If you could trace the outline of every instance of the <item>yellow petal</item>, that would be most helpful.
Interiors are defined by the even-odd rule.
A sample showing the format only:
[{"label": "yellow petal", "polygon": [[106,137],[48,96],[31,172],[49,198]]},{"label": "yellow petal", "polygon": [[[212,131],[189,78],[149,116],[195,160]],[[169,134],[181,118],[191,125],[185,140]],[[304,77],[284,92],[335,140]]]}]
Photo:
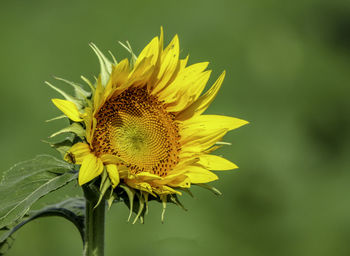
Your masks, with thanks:
[{"label": "yellow petal", "polygon": [[123,86],[127,81],[130,72],[129,61],[128,59],[124,59],[118,63],[113,69],[110,81],[108,83],[104,92],[104,101],[105,101],[110,97],[112,96],[115,90],[122,91],[126,88]]},{"label": "yellow petal", "polygon": [[162,54],[161,59],[160,69],[157,75],[157,80],[159,81],[155,88],[154,87],[153,94],[154,94],[158,92],[164,88],[168,83],[169,82],[178,66],[179,58],[179,40],[177,35],[175,35],[175,36],[169,44]]},{"label": "yellow petal", "polygon": [[52,101],[56,107],[60,109],[68,118],[76,122],[80,122],[84,120],[80,117],[80,113],[78,110],[77,106],[72,102],[66,100],[58,99],[52,99]]},{"label": "yellow petal", "polygon": [[118,166],[118,170],[120,179],[125,179],[129,177],[130,173],[129,174],[130,170],[126,167],[121,165],[122,166]]},{"label": "yellow petal", "polygon": [[161,25],[160,29],[159,44],[159,52],[161,53],[163,51],[164,39],[164,35],[163,28]]},{"label": "yellow petal", "polygon": [[106,169],[109,177],[112,183],[113,188],[114,188],[118,185],[120,181],[119,174],[117,167],[115,164],[108,164],[107,166],[106,164]]},{"label": "yellow petal", "polygon": [[224,79],[225,75],[225,71],[224,71],[209,90],[203,95],[200,97],[188,107],[179,113],[176,117],[179,120],[186,120],[190,118],[195,115],[199,115],[205,111],[210,104],[214,99],[218,92]]},{"label": "yellow petal", "polygon": [[180,128],[181,142],[184,147],[190,147],[195,145],[199,145],[202,150],[206,150],[210,146],[218,141],[229,131],[237,128],[241,126],[250,123],[246,121],[241,119],[225,116],[213,115],[199,115],[180,123]]},{"label": "yellow petal", "polygon": [[194,135],[201,136],[205,136],[210,134],[219,130],[226,129],[229,131],[240,127],[244,125],[249,123],[247,121],[233,117],[216,115],[199,115],[185,121],[181,123],[181,132],[182,132],[181,136],[184,138]]},{"label": "yellow petal", "polygon": [[140,179],[144,181],[146,181],[161,180],[162,178],[160,176],[146,172],[141,172],[135,175],[136,179]]},{"label": "yellow petal", "polygon": [[133,179],[125,179],[125,181],[127,184],[129,186],[136,189],[144,191],[150,193],[155,196],[153,192],[152,188],[150,184],[146,182],[139,182]]},{"label": "yellow petal", "polygon": [[203,63],[197,63],[187,67],[179,73],[174,81],[166,87],[163,91],[159,93],[159,99],[163,100],[167,103],[170,103],[176,100],[180,96],[177,94],[186,94],[190,95],[193,90],[197,91],[199,86],[200,93],[203,90],[206,83],[209,78],[210,73],[206,72],[204,79],[202,73],[207,67],[209,63],[204,61]]},{"label": "yellow petal", "polygon": [[165,186],[160,187],[160,190],[158,194],[175,194],[182,195],[182,193],[168,186],[163,185]]},{"label": "yellow petal", "polygon": [[[69,150],[64,158],[66,161],[71,162],[77,164],[82,164],[83,161],[86,156],[89,155],[91,150],[90,149],[89,145],[84,143],[79,142],[79,143],[74,144]],[[74,159],[71,159],[72,158]]]},{"label": "yellow petal", "polygon": [[93,100],[94,106],[94,113],[96,113],[100,108],[102,104],[103,98],[104,88],[101,81],[101,77],[99,77],[97,81],[97,84]]},{"label": "yellow petal", "polygon": [[185,175],[180,175],[178,176],[176,177],[178,178],[171,180],[173,181],[171,181],[166,184],[172,187],[190,188],[188,187],[190,187],[191,181],[189,177]]},{"label": "yellow petal", "polygon": [[179,72],[180,72],[185,69],[186,66],[189,58],[189,55],[187,55],[185,59],[181,59],[179,65]]},{"label": "yellow petal", "polygon": [[130,73],[128,78],[128,82],[123,85],[123,88],[127,88],[131,86],[135,87],[138,86],[142,86],[146,84],[149,80],[153,73],[155,69],[155,65],[151,63],[154,61],[153,57],[145,57],[135,69]]},{"label": "yellow petal", "polygon": [[198,134],[194,134],[194,135],[183,138],[181,138],[182,150],[184,152],[202,152],[206,150],[217,142],[221,140],[223,136],[227,133],[227,129],[221,129],[214,132],[208,133],[204,135],[198,132]]},{"label": "yellow petal", "polygon": [[83,118],[86,129],[86,138],[87,142],[91,143],[93,133],[94,129],[94,125],[96,125],[96,120],[92,115],[92,109],[89,107],[87,107],[84,109],[85,111]]},{"label": "yellow petal", "polygon": [[171,104],[167,107],[167,111],[172,112],[179,112],[183,110],[197,99],[202,92],[209,79],[211,72],[212,71],[206,71],[193,78],[188,80],[182,84],[186,86],[187,87],[181,87],[177,93],[177,94],[172,97],[165,100],[166,103],[171,102]]},{"label": "yellow petal", "polygon": [[108,164],[116,164],[124,162],[118,157],[114,155],[106,154],[101,155],[100,157],[102,161],[105,165]]},{"label": "yellow petal", "polygon": [[103,170],[103,165],[102,161],[93,154],[88,154],[84,159],[80,168],[78,181],[80,186],[90,181],[101,174]]},{"label": "yellow petal", "polygon": [[201,167],[197,166],[190,166],[189,168],[188,166],[188,171],[185,175],[189,177],[191,181],[191,183],[205,183],[213,181],[218,179],[217,175]]},{"label": "yellow petal", "polygon": [[150,65],[155,65],[156,61],[157,62],[159,50],[159,41],[158,37],[154,37],[148,45],[143,49],[139,55],[135,64],[135,69],[137,69],[140,64],[141,64],[143,60],[147,58],[151,58],[152,60],[150,63]]},{"label": "yellow petal", "polygon": [[172,171],[167,175],[160,180],[156,180],[155,183],[161,185],[167,184],[177,179],[178,179],[178,177],[182,176],[186,171],[182,169],[181,171],[178,171],[174,173],[172,173]]},{"label": "yellow petal", "polygon": [[210,170],[217,170],[215,171],[222,170],[230,170],[238,168],[238,166],[226,159],[216,155],[212,155],[206,154],[207,155],[202,155],[198,158],[200,159],[198,163],[199,164],[203,165],[206,168]]}]

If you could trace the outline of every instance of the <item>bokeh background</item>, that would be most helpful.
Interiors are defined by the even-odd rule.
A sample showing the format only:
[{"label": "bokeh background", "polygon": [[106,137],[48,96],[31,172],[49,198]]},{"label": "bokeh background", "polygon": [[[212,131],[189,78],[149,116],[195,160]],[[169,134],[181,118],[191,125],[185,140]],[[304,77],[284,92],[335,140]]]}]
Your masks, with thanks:
[{"label": "bokeh background", "polygon": [[[112,50],[118,59],[129,56],[116,42],[129,40],[137,54],[151,38],[159,34],[160,25],[164,26],[166,42],[175,34],[179,34],[183,58],[190,53],[190,63],[209,60],[213,75],[210,83],[226,68],[228,74],[221,90],[208,112],[234,116],[249,120],[251,124],[230,133],[224,140],[233,143],[219,152],[239,165],[239,170],[219,173],[220,180],[213,184],[225,194],[220,198],[204,190],[194,188],[195,199],[185,195],[181,199],[189,211],[185,212],[174,206],[168,207],[164,225],[160,221],[161,205],[152,203],[145,225],[126,223],[128,212],[124,205],[114,205],[108,213],[106,232],[106,255],[172,255],[307,256],[350,255],[350,169],[350,100],[350,1],[297,0],[293,1],[264,0],[168,1],[164,0],[134,1],[38,1],[0,0],[0,51],[1,97],[0,154],[1,172],[18,162],[42,153],[58,155],[43,142],[49,135],[65,125],[64,120],[48,123],[43,121],[59,114],[50,102],[50,98],[60,96],[44,84],[45,79],[53,83],[53,74],[79,83],[81,75],[91,78],[99,72],[98,62],[87,43],[94,42],[103,50]],[[70,223],[58,218],[46,218],[30,223],[17,233],[15,242],[7,256],[35,255],[81,255],[82,246],[78,233]],[[79,187],[72,185],[52,195],[53,199],[80,194]]]}]

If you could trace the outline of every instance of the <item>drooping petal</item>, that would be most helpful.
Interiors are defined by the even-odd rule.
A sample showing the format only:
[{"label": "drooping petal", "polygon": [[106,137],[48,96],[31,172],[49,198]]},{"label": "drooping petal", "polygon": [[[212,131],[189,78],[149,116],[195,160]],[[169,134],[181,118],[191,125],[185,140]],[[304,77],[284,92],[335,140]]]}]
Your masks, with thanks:
[{"label": "drooping petal", "polygon": [[[76,164],[82,164],[83,161],[86,156],[90,154],[91,150],[90,151],[90,146],[87,144],[79,142],[79,143],[74,144],[67,153],[64,159],[69,162],[72,162]],[[69,159],[72,158],[74,159]]]},{"label": "drooping petal", "polygon": [[118,185],[120,181],[118,169],[116,165],[114,164],[108,164],[107,166],[106,164],[106,169],[109,177],[112,183],[113,188],[114,188]]},{"label": "drooping petal", "polygon": [[222,157],[216,155],[204,154],[199,157],[199,161],[198,164],[202,165],[206,168],[210,170],[216,170],[214,171],[225,170],[229,170],[236,169],[239,167],[230,161]]},{"label": "drooping petal", "polygon": [[56,107],[60,109],[68,118],[76,122],[80,122],[84,120],[80,117],[80,112],[79,112],[77,107],[73,102],[65,100],[59,99],[52,99],[52,101]]},{"label": "drooping petal", "polygon": [[93,154],[88,154],[84,159],[80,168],[78,181],[80,186],[90,181],[101,174],[103,170],[103,165],[102,161]]},{"label": "drooping petal", "polygon": [[165,183],[169,186],[174,187],[189,188],[190,187],[191,181],[189,177],[184,174],[180,174],[182,175],[177,175],[177,176],[170,180],[169,179],[167,183]]},{"label": "drooping petal", "polygon": [[161,178],[163,179],[157,180],[155,182],[156,184],[163,185],[168,183],[178,178],[178,177],[183,175],[186,171],[184,170],[180,170],[175,172],[172,171],[167,175],[163,177]]},{"label": "drooping petal", "polygon": [[162,186],[153,188],[154,192],[161,196],[163,195],[176,194],[181,195],[182,193],[168,186],[164,185]]},{"label": "drooping petal", "polygon": [[142,172],[137,174],[136,173],[136,178],[141,180],[146,181],[161,180],[162,178],[160,176],[146,172]]},{"label": "drooping petal", "polygon": [[155,194],[153,192],[152,188],[150,184],[146,182],[141,182],[137,180],[133,179],[125,179],[126,184],[131,187],[139,190],[147,192],[155,196]]}]

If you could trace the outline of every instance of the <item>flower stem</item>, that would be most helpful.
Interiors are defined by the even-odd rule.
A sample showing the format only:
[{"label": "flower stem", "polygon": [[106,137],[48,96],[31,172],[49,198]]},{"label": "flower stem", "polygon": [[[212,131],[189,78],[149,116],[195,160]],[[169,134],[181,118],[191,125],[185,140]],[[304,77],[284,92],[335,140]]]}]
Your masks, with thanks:
[{"label": "flower stem", "polygon": [[96,205],[98,201],[98,198],[94,192],[90,188],[86,187],[84,189],[84,193],[86,200],[86,206],[85,227],[84,256],[104,256],[104,239],[105,217],[105,211],[106,203],[104,198],[97,207]]}]

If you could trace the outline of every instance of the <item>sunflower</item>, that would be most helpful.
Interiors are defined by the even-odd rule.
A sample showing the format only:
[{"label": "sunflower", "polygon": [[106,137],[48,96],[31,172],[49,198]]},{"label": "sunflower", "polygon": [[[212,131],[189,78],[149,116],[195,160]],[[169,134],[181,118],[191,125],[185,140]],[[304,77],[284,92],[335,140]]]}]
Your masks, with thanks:
[{"label": "sunflower", "polygon": [[132,55],[131,60],[124,59],[117,63],[114,57],[112,63],[93,43],[91,46],[97,55],[101,66],[101,73],[93,84],[83,77],[91,89],[91,94],[77,84],[66,81],[75,87],[77,97],[70,96],[55,87],[66,99],[52,99],[53,103],[69,118],[71,125],[63,131],[77,134],[78,138],[65,154],[64,160],[81,166],[78,181],[81,186],[101,175],[113,189],[118,186],[127,187],[141,192],[146,200],[149,194],[164,201],[167,195],[180,195],[182,190],[188,189],[193,184],[204,184],[219,179],[213,171],[229,170],[237,168],[235,164],[220,156],[210,154],[221,145],[220,141],[227,132],[249,123],[241,119],[225,116],[203,114],[218,93],[225,76],[225,71],[203,95],[204,89],[212,71],[207,70],[208,61],[187,66],[188,58],[179,58],[180,49],[178,35],[174,37],[167,47],[163,47],[163,34],[162,29],[160,36],[153,38],[137,57],[133,53],[130,45],[123,45]]}]

